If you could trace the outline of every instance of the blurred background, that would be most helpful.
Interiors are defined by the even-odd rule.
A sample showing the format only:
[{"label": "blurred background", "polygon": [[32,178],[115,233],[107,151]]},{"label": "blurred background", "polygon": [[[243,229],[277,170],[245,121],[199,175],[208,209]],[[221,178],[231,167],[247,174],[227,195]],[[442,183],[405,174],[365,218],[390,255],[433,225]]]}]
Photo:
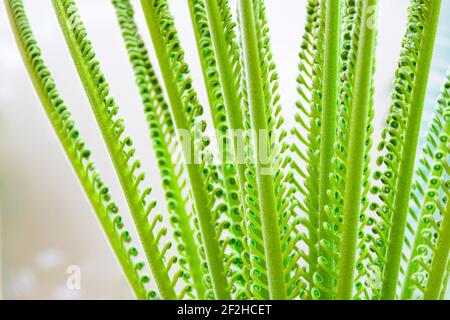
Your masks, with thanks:
[{"label": "blurred background", "polygon": [[[0,260],[0,298],[9,299],[125,299],[133,297],[84,195],[34,92],[13,39],[4,7],[0,5]],[[138,93],[110,0],[77,0],[79,9],[113,93],[121,108],[121,116],[126,119],[128,133],[134,137],[139,157],[143,162],[154,190],[154,197],[161,200],[158,209],[164,213],[163,194],[159,185],[159,175],[148,136],[148,132]],[[126,206],[97,128],[59,28],[50,0],[25,0],[25,4],[34,33],[42,50],[44,59],[52,72],[62,96],[72,110],[74,118],[93,153],[98,168],[111,188],[113,196],[126,216]],[[305,18],[305,0],[266,0],[274,54],[280,76],[280,90],[287,119],[292,119],[296,97],[297,56]],[[389,105],[389,95],[406,21],[408,0],[380,0],[376,82],[375,125],[380,128]],[[450,58],[450,19],[446,16],[450,10],[450,0],[444,0],[425,113],[424,128],[431,117],[435,100],[443,83]],[[169,0],[192,73],[202,104],[208,105],[205,92],[186,0]],[[156,61],[138,0],[134,0],[138,23],[156,67]],[[81,269],[81,286],[79,290],[69,290],[66,284],[72,265]]]}]

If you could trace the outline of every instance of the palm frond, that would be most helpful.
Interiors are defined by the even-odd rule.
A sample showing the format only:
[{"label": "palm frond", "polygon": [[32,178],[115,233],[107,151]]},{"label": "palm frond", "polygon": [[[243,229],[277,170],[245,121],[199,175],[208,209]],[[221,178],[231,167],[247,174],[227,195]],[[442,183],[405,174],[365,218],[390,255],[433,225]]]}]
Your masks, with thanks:
[{"label": "palm frond", "polygon": [[[152,44],[148,50],[140,31],[131,0],[111,0],[143,109],[165,199],[166,214],[152,214],[157,204],[153,199],[132,140],[126,133],[125,124],[77,8],[76,0],[52,0],[61,29],[112,163],[138,236],[132,239],[105,182],[96,170],[92,157],[45,63],[30,26],[22,0],[5,0],[13,32],[35,90],[130,285],[138,299],[397,299],[441,299],[445,297],[450,273],[450,70],[439,98],[420,159],[416,161],[420,130],[442,0],[411,0],[393,88],[392,101],[377,150],[373,150],[377,20],[378,0],[307,0],[306,23],[300,48],[297,83],[298,98],[294,126],[289,134],[279,87],[279,75],[272,50],[268,14],[265,0],[237,0],[236,4],[229,0],[191,0],[187,2],[209,107],[209,111],[201,105],[168,0],[140,0]],[[372,157],[375,152],[378,169],[372,174]],[[209,121],[215,131],[215,140],[208,135]],[[157,65],[152,64],[149,49],[156,54]],[[141,246],[146,260],[141,262],[138,250]]]},{"label": "palm frond", "polygon": [[175,284],[185,276],[182,270],[176,271],[172,280],[169,275],[170,268],[175,266],[176,257],[165,259],[164,255],[171,243],[167,243],[164,248],[159,249],[159,241],[167,232],[167,228],[161,225],[162,216],[158,215],[149,221],[149,215],[156,203],[147,199],[152,190],[150,186],[140,191],[140,187],[146,174],[140,169],[141,165],[140,161],[134,158],[135,151],[132,138],[126,134],[124,120],[118,117],[119,108],[109,91],[109,86],[101,70],[100,63],[96,60],[92,44],[87,37],[87,32],[78,13],[75,1],[71,0],[54,0],[53,4],[71,54],[77,68],[78,73],[87,95],[117,174],[144,249],[149,265],[158,287],[161,297],[165,299],[173,299],[177,297],[175,290]]},{"label": "palm frond", "polygon": [[[367,165],[370,160],[369,155],[371,140],[370,141],[371,128],[370,119],[373,114],[373,89],[375,61],[375,53],[377,30],[372,21],[377,14],[377,0],[362,2],[360,27],[353,35],[360,38],[353,41],[356,51],[356,64],[350,68],[356,69],[349,80],[353,89],[350,109],[350,122],[342,125],[348,127],[343,130],[348,130],[348,144],[345,148],[346,140],[339,146],[344,148],[347,157],[338,166],[340,170],[343,165],[345,178],[343,185],[343,191],[337,191],[339,204],[343,201],[342,214],[342,235],[340,243],[338,266],[337,289],[336,295],[337,299],[349,299],[353,297],[355,265],[357,251],[358,237],[362,235],[361,226],[360,220],[365,218],[363,213],[367,207],[368,175],[369,168]],[[350,8],[350,13],[355,10],[359,8]],[[336,180],[342,182],[340,178]]]},{"label": "palm frond", "polygon": [[180,164],[181,152],[179,146],[173,141],[176,141],[173,120],[161,86],[150,61],[148,53],[134,19],[134,10],[128,0],[114,0],[113,2],[128,54],[132,65],[140,95],[141,95],[153,145],[161,175],[162,186],[165,192],[170,220],[174,229],[174,237],[177,241],[177,247],[180,258],[180,266],[192,277],[194,286],[199,297],[204,297],[205,291],[203,280],[203,273],[201,269],[202,262],[199,253],[199,245],[193,234],[192,214],[188,211],[187,186],[184,167]]},{"label": "palm frond", "polygon": [[[450,102],[450,76],[448,76],[447,81],[437,102],[437,108],[429,130],[415,181],[416,190],[420,190],[421,196],[419,206],[411,205],[412,209],[418,218],[418,224],[414,238],[403,285],[402,295],[403,299],[417,298],[423,296],[428,299],[437,299],[441,290],[441,284],[444,277],[448,258],[448,250],[447,246],[448,240],[448,202],[449,190],[447,186],[450,172],[448,142],[450,134],[450,123],[448,119]],[[412,201],[419,201],[418,197]]]},{"label": "palm frond", "polygon": [[[211,156],[207,153],[200,153],[200,159],[194,159],[191,150],[202,150],[209,142],[204,138],[203,133],[206,129],[206,121],[198,119],[203,113],[203,108],[199,102],[189,74],[189,69],[183,57],[184,53],[178,38],[172,17],[166,0],[141,0],[142,4],[168,96],[172,114],[178,137],[183,148],[183,154],[192,194],[194,205],[203,243],[210,279],[214,293],[208,294],[209,297],[214,296],[218,299],[230,299],[229,287],[223,263],[223,251],[220,247],[219,241],[219,234],[216,229],[216,221],[210,217],[217,217],[224,211],[220,201],[218,207],[215,195],[224,193],[218,189],[211,197],[211,191],[217,188],[209,180],[217,174],[216,169],[204,162]],[[188,139],[188,143],[181,140]]]},{"label": "palm frond", "polygon": [[292,168],[295,176],[294,183],[298,191],[296,195],[298,208],[297,213],[301,218],[301,223],[304,227],[301,231],[301,241],[306,244],[308,251],[302,253],[304,268],[307,269],[306,281],[309,285],[307,290],[303,291],[302,296],[309,297],[311,291],[313,296],[318,297],[320,292],[312,286],[318,269],[317,262],[318,254],[317,250],[319,218],[319,203],[318,192],[319,188],[320,138],[320,100],[322,52],[319,37],[323,34],[322,27],[319,0],[309,0],[307,4],[307,12],[306,23],[299,55],[300,61],[298,68],[299,72],[297,79],[299,99],[296,104],[298,111],[295,117],[296,125],[293,129],[292,134],[294,142],[291,146],[293,158]]},{"label": "palm frond", "polygon": [[252,4],[247,1],[238,1],[243,43],[243,49],[244,65],[248,90],[249,105],[252,128],[256,133],[253,137],[255,144],[255,167],[257,187],[257,191],[259,195],[259,203],[264,253],[266,261],[269,295],[271,299],[285,299],[287,296],[286,286],[282,261],[282,254],[280,234],[278,222],[274,184],[272,176],[273,168],[271,162],[265,163],[262,155],[266,155],[262,148],[269,148],[268,143],[270,140],[268,136],[267,118],[265,112],[260,110],[261,106],[264,106],[264,89],[262,81],[261,63],[259,55],[257,35],[255,31],[256,25],[254,8]]},{"label": "palm frond", "polygon": [[111,198],[108,186],[104,182],[100,174],[96,169],[91,153],[73,119],[69,108],[59,93],[51,73],[44,61],[40,49],[31,29],[22,1],[14,0],[9,0],[5,2],[15,36],[24,61],[36,91],[51,123],[74,170],[86,194],[112,248],[138,300],[157,296],[155,292],[149,292],[146,286],[149,279],[144,270],[144,263],[136,260],[138,253],[129,232],[124,227],[124,223],[119,213],[119,208]]},{"label": "palm frond", "polygon": [[[380,146],[387,153],[379,159],[379,163],[386,165],[386,170],[382,173],[375,173],[384,186],[377,192],[382,203],[377,211],[386,223],[380,235],[388,240],[380,243],[388,243],[383,274],[382,298],[393,299],[397,290],[405,231],[407,223],[408,206],[410,197],[417,145],[431,61],[439,18],[441,1],[437,1],[412,1],[410,12],[410,24],[404,39],[402,56],[400,61],[395,87],[394,102],[387,119],[388,128],[383,132],[383,141]],[[394,194],[391,190],[398,190]]]},{"label": "palm frond", "polygon": [[269,31],[264,0],[255,0],[254,5],[255,21],[256,25],[261,75],[263,86],[264,103],[263,107],[266,115],[269,140],[268,158],[272,165],[274,185],[276,197],[276,206],[279,222],[281,244],[288,296],[293,297],[297,296],[304,282],[298,280],[301,272],[297,262],[300,257],[300,254],[297,246],[299,238],[297,227],[299,222],[294,213],[295,202],[292,201],[295,189],[292,185],[293,176],[288,170],[288,166],[290,162],[290,158],[288,153],[289,147],[286,141],[287,132],[284,128],[284,119],[282,116],[282,106],[280,102],[278,75],[271,48]]}]

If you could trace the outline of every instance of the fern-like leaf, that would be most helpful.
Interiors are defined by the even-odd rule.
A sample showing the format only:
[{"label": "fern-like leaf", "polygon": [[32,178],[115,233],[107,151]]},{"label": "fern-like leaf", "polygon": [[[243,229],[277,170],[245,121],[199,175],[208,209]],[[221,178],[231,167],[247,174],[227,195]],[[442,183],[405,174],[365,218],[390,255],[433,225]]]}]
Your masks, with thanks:
[{"label": "fern-like leaf", "polygon": [[416,208],[412,202],[412,207],[418,217],[418,223],[405,276],[401,299],[408,299],[422,297],[429,299],[437,299],[441,290],[446,290],[441,285],[445,275],[449,251],[448,244],[449,230],[449,195],[448,180],[450,175],[448,142],[450,138],[450,123],[449,119],[450,109],[450,76],[448,76],[447,81],[437,102],[437,110],[430,126],[419,167],[417,171],[415,183],[416,189],[422,194],[420,206]]},{"label": "fern-like leaf", "polygon": [[248,1],[243,1],[238,1],[242,36],[244,62],[248,92],[250,112],[250,116],[252,124],[252,128],[256,133],[254,137],[255,162],[257,189],[259,195],[259,203],[264,251],[266,262],[269,294],[271,299],[286,299],[287,295],[286,286],[282,261],[282,251],[276,204],[275,187],[272,175],[273,171],[272,162],[266,163],[263,157],[267,155],[264,153],[265,147],[270,149],[268,133],[267,118],[264,109],[261,113],[260,107],[264,106],[264,89],[262,81],[262,77],[261,65],[257,35],[255,31],[257,24],[253,5]]},{"label": "fern-like leaf", "polygon": [[380,217],[380,228],[378,244],[382,246],[386,243],[387,253],[383,254],[384,248],[381,248],[381,255],[380,264],[385,265],[382,269],[383,281],[381,296],[385,299],[394,299],[397,290],[405,231],[407,223],[407,216],[415,162],[417,145],[429,72],[439,16],[441,1],[417,1],[413,0],[410,9],[409,25],[404,39],[402,55],[399,65],[396,82],[394,86],[394,101],[387,118],[387,128],[383,133],[383,141],[378,149],[385,150],[385,155],[378,159],[378,164],[383,164],[387,167],[384,172],[376,172],[375,176],[382,182],[382,187],[376,190],[382,205],[377,206],[377,213]]},{"label": "fern-like leaf", "polygon": [[[340,146],[347,155],[345,160],[338,164],[339,169],[345,167],[344,171],[343,192],[337,191],[338,205],[343,201],[342,214],[342,237],[340,242],[337,287],[336,295],[337,299],[351,299],[353,295],[353,285],[358,238],[359,224],[361,213],[367,206],[366,194],[368,190],[367,173],[368,154],[370,146],[370,123],[373,101],[373,80],[375,61],[374,56],[375,52],[377,29],[373,20],[377,13],[377,0],[370,0],[362,2],[362,15],[359,28],[360,39],[356,40],[358,48],[356,55],[356,66],[347,66],[355,69],[355,74],[349,76],[355,78],[344,84],[352,86],[351,106],[348,111],[350,115],[350,122],[341,126],[341,129],[349,131],[348,144],[345,140]],[[342,183],[341,177],[334,180]],[[345,122],[345,116],[341,119]],[[346,134],[342,132],[341,137]]]},{"label": "fern-like leaf", "polygon": [[146,287],[149,277],[143,273],[144,263],[135,260],[138,255],[138,251],[134,245],[129,232],[124,228],[124,224],[118,210],[117,206],[111,198],[108,186],[104,183],[100,174],[96,169],[90,152],[71,116],[69,108],[60,95],[50,71],[43,61],[40,49],[30,27],[22,0],[9,0],[5,2],[7,10],[16,39],[24,61],[37,94],[71,164],[86,194],[112,248],[138,300],[157,296],[154,292],[148,292]]},{"label": "fern-like leaf", "polygon": [[149,201],[148,197],[151,192],[151,188],[146,188],[140,191],[140,186],[146,174],[140,170],[140,160],[133,160],[135,151],[131,137],[125,135],[125,127],[123,119],[117,117],[119,109],[109,91],[109,87],[96,59],[91,42],[87,38],[87,34],[77,10],[74,0],[54,0],[53,4],[70,51],[98,124],[116,171],[133,218],[153,275],[162,299],[176,299],[175,284],[186,275],[182,272],[175,272],[174,278],[170,279],[169,275],[170,267],[174,266],[177,258],[169,258],[166,263],[164,255],[170,243],[160,250],[158,242],[167,232],[166,228],[162,226],[155,228],[162,222],[162,216],[156,215],[150,223],[149,214],[156,204],[154,201]]},{"label": "fern-like leaf", "polygon": [[[318,38],[322,34],[321,30],[320,7],[318,0],[309,0],[306,9],[307,13],[305,27],[299,55],[300,61],[298,68],[299,72],[297,79],[297,91],[300,98],[296,104],[298,111],[295,117],[296,125],[292,130],[292,134],[294,142],[291,146],[293,161],[291,165],[294,172],[294,183],[296,187],[297,208],[296,213],[301,219],[301,242],[305,244],[308,249],[302,253],[302,265],[307,271],[305,278],[309,287],[301,293],[301,297],[310,297],[309,293],[313,291],[313,280],[318,270],[317,263],[318,253],[316,245],[318,241],[319,207],[318,189],[320,153],[320,97],[319,93],[321,84],[320,64],[321,60],[320,43]],[[315,290],[314,297],[320,294]]]},{"label": "fern-like leaf", "polygon": [[179,139],[188,139],[188,142],[180,140],[180,144],[183,145],[183,154],[191,188],[191,192],[197,216],[208,268],[214,293],[208,295],[220,299],[230,299],[229,287],[223,263],[223,254],[218,241],[219,239],[215,224],[214,213],[221,209],[214,208],[216,199],[210,196],[211,190],[215,187],[207,180],[215,174],[207,166],[204,156],[199,159],[192,159],[191,150],[198,150],[195,145],[202,147],[209,143],[202,135],[206,128],[205,122],[198,119],[203,111],[193,87],[189,73],[189,69],[183,58],[183,53],[166,0],[142,0],[141,2],[159,63],[168,96],[174,122]]},{"label": "fern-like leaf", "polygon": [[174,228],[174,237],[178,243],[177,249],[181,257],[180,264],[192,276],[193,284],[200,298],[204,297],[205,291],[201,267],[202,263],[199,254],[199,246],[192,231],[193,226],[188,208],[187,199],[182,195],[187,193],[183,167],[178,160],[181,155],[178,145],[173,143],[175,136],[173,121],[161,87],[153,69],[149,56],[134,20],[134,13],[133,8],[128,0],[114,0],[113,4],[115,8],[121,30],[142,100],[153,143],[153,147],[157,158],[163,187],[166,197],[168,210],[171,215],[170,220]]}]

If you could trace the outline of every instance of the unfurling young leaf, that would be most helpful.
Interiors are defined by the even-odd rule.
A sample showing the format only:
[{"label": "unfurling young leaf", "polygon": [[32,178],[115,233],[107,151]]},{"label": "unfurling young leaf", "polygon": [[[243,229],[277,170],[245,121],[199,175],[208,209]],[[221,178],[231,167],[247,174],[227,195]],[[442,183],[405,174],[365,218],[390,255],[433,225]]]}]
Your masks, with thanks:
[{"label": "unfurling young leaf", "polygon": [[[135,9],[131,0],[111,0],[139,97],[159,171],[159,179],[153,178],[152,183],[161,183],[166,205],[163,214],[153,214],[157,202],[151,198],[152,188],[143,186],[145,178],[133,144],[95,52],[74,0],[52,0],[57,18],[118,179],[137,233],[136,239],[131,239],[106,184],[95,169],[92,157],[53,79],[31,30],[22,0],[4,0],[13,32],[35,90],[130,285],[138,299],[369,299],[444,299],[450,272],[450,76],[444,85],[421,153],[417,152],[423,111],[441,8],[441,0],[410,0],[407,23],[393,85],[391,106],[374,106],[378,22],[378,0],[307,0],[305,25],[300,46],[297,82],[298,99],[292,128],[287,125],[289,106],[282,104],[276,60],[272,52],[268,11],[264,0],[187,0],[199,60],[207,96],[207,105],[201,105],[169,5],[169,0],[140,0],[151,42],[146,44],[135,17]],[[387,110],[384,130],[378,134],[372,125],[375,110]],[[138,252],[136,242],[143,247],[143,258]],[[214,151],[212,142],[217,142],[218,155]],[[155,53],[157,61],[151,61],[151,52]],[[382,141],[374,148],[373,140]]]}]

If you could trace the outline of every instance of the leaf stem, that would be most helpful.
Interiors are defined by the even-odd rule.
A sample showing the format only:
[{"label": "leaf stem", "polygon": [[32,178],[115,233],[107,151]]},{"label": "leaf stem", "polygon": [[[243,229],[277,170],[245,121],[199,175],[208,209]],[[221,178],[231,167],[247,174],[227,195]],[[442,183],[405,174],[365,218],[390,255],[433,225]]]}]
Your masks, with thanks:
[{"label": "leaf stem", "polygon": [[447,265],[445,272],[444,278],[442,281],[442,286],[441,291],[439,295],[439,300],[445,300],[448,287],[448,285],[450,274],[450,260],[449,262],[448,260]]},{"label": "leaf stem", "polygon": [[417,65],[417,74],[414,81],[410,110],[407,123],[407,128],[404,143],[404,151],[402,155],[402,160],[399,171],[399,178],[396,187],[397,192],[394,204],[394,209],[389,236],[389,245],[387,250],[386,263],[383,275],[382,292],[382,299],[387,300],[395,299],[403,246],[411,190],[418,142],[425,99],[426,95],[431,64],[434,48],[440,12],[441,0],[434,0],[429,2],[427,17],[424,33],[419,52],[419,59]]},{"label": "leaf stem", "polygon": [[[326,208],[329,202],[328,191],[330,188],[330,174],[332,170],[332,161],[334,154],[334,148],[336,140],[337,116],[338,110],[339,78],[340,47],[342,4],[341,0],[328,1],[322,0],[321,7],[326,9],[325,17],[326,19],[325,25],[324,62],[322,92],[322,102],[321,135],[320,156],[319,211],[319,239],[323,240],[328,238],[327,231],[324,224],[327,220]],[[322,275],[323,281],[323,285],[328,291],[322,291],[321,299],[332,299],[331,290],[333,286],[331,276],[328,271]],[[328,267],[332,273],[334,263],[326,250],[321,250],[319,243],[319,255],[327,258]]]},{"label": "leaf stem", "polygon": [[363,0],[363,16],[361,21],[360,48],[357,59],[355,83],[353,90],[352,109],[351,117],[349,149],[348,166],[350,168],[347,172],[344,201],[342,236],[339,253],[337,288],[336,298],[340,300],[352,298],[355,267],[356,250],[359,215],[361,208],[361,203],[365,148],[365,134],[367,129],[371,96],[373,74],[375,59],[375,52],[377,31],[376,26],[372,25],[369,20],[376,16],[378,0]]},{"label": "leaf stem", "polygon": [[[228,285],[219,245],[216,235],[215,228],[208,203],[209,203],[202,177],[201,166],[191,162],[189,149],[194,150],[193,145],[193,139],[191,139],[191,146],[183,146],[183,151],[194,203],[198,217],[203,243],[205,248],[206,258],[216,299],[222,300],[226,300],[230,299],[230,293],[228,289]],[[169,63],[170,59],[166,50],[163,37],[158,22],[152,0],[141,0],[141,3],[158,60],[171,108],[172,113],[178,133],[182,130],[186,132],[190,131],[189,125],[183,110],[183,103],[177,89],[177,85],[173,76],[171,67]]]},{"label": "leaf stem", "polygon": [[261,214],[262,231],[264,242],[264,247],[268,276],[268,281],[270,298],[277,300],[287,299],[284,271],[283,266],[277,213],[273,179],[272,175],[266,172],[272,173],[272,163],[263,164],[263,147],[269,140],[268,135],[266,114],[263,109],[264,103],[263,87],[261,80],[261,75],[258,46],[256,35],[255,19],[252,1],[244,0],[239,0],[238,2],[243,39],[243,49],[249,97],[249,102],[252,128],[256,134],[255,140],[256,165],[256,175]]},{"label": "leaf stem", "polygon": [[85,56],[78,45],[78,41],[72,31],[73,24],[66,15],[66,10],[65,5],[62,0],[52,0],[59,22],[64,34],[69,49],[93,111],[108,150],[130,210],[153,276],[158,287],[159,292],[162,298],[172,300],[176,299],[176,294],[168,273],[165,266],[154,235],[150,227],[146,211],[143,204],[137,187],[133,180],[133,176],[124,153],[116,135],[110,117],[107,113],[105,103],[100,97],[95,80],[91,77],[89,68],[84,61]]},{"label": "leaf stem", "polygon": [[446,271],[449,256],[450,248],[450,198],[447,202],[447,206],[443,218],[437,244],[436,249],[434,256],[424,297],[425,300],[437,300],[441,291],[444,278]]},{"label": "leaf stem", "polygon": [[[421,202],[422,203],[418,216],[417,214],[418,223],[415,232],[414,242],[412,244],[411,251],[402,286],[402,290],[400,296],[400,300],[410,300],[414,292],[414,274],[418,272],[418,268],[422,265],[416,261],[421,252],[419,248],[423,245],[425,240],[423,235],[425,230],[429,227],[424,218],[426,215],[430,214],[427,203],[436,201],[436,195],[432,192],[427,191]],[[436,179],[444,179],[445,169],[440,165],[436,166],[435,164],[440,162],[441,160],[436,157],[436,153],[430,152],[431,153],[426,152],[420,162],[427,163],[432,167],[428,174],[428,180],[425,186],[427,190],[432,190],[435,188],[434,181]],[[430,145],[427,144],[425,148],[431,148],[431,143],[435,141],[433,135],[433,131],[442,130],[442,134],[450,135],[450,121],[446,121],[445,118],[440,117],[445,114],[445,104],[442,105],[442,110],[439,100],[438,102],[439,106],[435,112],[435,117],[433,120],[431,127],[432,128],[438,123],[446,123],[443,128],[438,126],[440,129],[430,131],[427,137]],[[439,141],[439,145],[436,145],[436,150],[440,149],[445,150],[447,142],[445,141]],[[434,158],[428,160],[426,156]]]},{"label": "leaf stem", "polygon": [[[171,216],[171,221],[178,234],[175,238],[182,247],[181,257],[187,259],[188,270],[192,280],[192,284],[196,290],[199,298],[203,299],[206,291],[203,279],[203,273],[199,251],[199,246],[196,241],[195,236],[190,223],[190,219],[182,193],[184,189],[178,186],[179,179],[176,172],[176,163],[174,163],[169,145],[171,144],[173,124],[168,122],[171,117],[169,110],[165,108],[166,102],[163,91],[158,80],[155,75],[148,53],[147,49],[142,50],[141,46],[145,47],[135,21],[133,8],[129,0],[114,0],[113,3],[124,40],[142,100],[149,128],[154,150],[157,157],[160,174],[167,201],[167,208]],[[160,119],[154,119],[154,114],[160,113]],[[155,96],[149,100],[148,96]],[[143,65],[145,73],[141,70]]]},{"label": "leaf stem", "polygon": [[[23,12],[22,20],[25,16],[22,1],[6,0],[5,3],[6,9],[17,44],[27,70],[37,94],[58,137],[64,150],[95,213],[127,279],[135,294],[138,299],[142,300],[147,298],[147,293],[139,278],[127,252],[121,241],[120,236],[114,229],[115,227],[110,219],[108,210],[102,202],[102,198],[95,186],[95,181],[91,180],[88,170],[77,150],[72,144],[70,136],[68,137],[69,132],[62,127],[64,125],[58,117],[56,108],[38,75],[37,66],[42,73],[43,65],[39,65],[33,64],[27,52],[25,41],[19,29],[18,21],[16,19],[16,14],[21,11]],[[64,121],[69,121],[69,118]]]},{"label": "leaf stem", "polygon": [[237,170],[240,187],[241,201],[245,202],[245,181],[246,183],[245,172],[246,166],[241,158],[239,157],[240,151],[236,142],[235,138],[239,141],[243,140],[244,123],[243,119],[241,102],[237,91],[235,78],[234,78],[230,55],[228,50],[224,32],[224,28],[220,16],[220,11],[218,5],[217,0],[205,0],[205,7],[207,12],[209,25],[210,26],[212,41],[216,58],[219,75],[221,82],[227,116],[229,127],[233,133],[239,134],[240,137],[230,137],[235,165]]}]

